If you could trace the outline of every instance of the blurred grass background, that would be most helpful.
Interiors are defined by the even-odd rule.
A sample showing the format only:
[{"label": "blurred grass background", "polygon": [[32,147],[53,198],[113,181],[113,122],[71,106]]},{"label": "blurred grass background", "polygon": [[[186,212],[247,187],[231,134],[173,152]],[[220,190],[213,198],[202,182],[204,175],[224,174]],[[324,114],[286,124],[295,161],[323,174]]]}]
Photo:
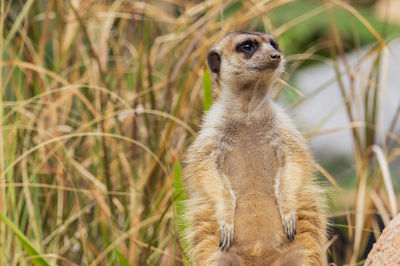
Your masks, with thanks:
[{"label": "blurred grass background", "polygon": [[[205,57],[209,47],[229,31],[238,30],[270,32],[276,36],[288,59],[287,71],[274,92],[287,103],[286,107],[296,104],[308,104],[290,77],[303,67],[330,58],[333,62],[350,121],[348,130],[352,132],[354,147],[351,158],[339,158],[321,166],[319,175],[329,191],[330,222],[329,261],[341,265],[360,265],[384,226],[396,212],[399,192],[391,185],[390,178],[398,179],[400,173],[390,172],[389,166],[399,161],[399,137],[391,131],[383,144],[376,141],[376,127],[379,108],[379,78],[388,70],[379,66],[388,42],[400,33],[398,26],[376,16],[375,7],[379,1],[304,0],[224,1],[218,0],[196,1],[170,0],[159,1],[97,0],[84,1],[76,0],[0,0],[0,223],[0,265],[186,265],[185,250],[178,234],[184,227],[179,217],[183,210],[180,203],[184,198],[181,179],[181,161],[186,145],[194,139],[203,111],[208,109],[212,101]],[[354,92],[340,81],[352,75],[351,69],[342,74],[336,64],[339,59],[345,60],[347,51],[357,50],[369,44],[369,54],[376,62],[368,78],[371,85],[361,92],[364,97],[365,126],[353,126],[352,110],[357,103],[350,95]],[[392,118],[395,125],[399,116]]]}]

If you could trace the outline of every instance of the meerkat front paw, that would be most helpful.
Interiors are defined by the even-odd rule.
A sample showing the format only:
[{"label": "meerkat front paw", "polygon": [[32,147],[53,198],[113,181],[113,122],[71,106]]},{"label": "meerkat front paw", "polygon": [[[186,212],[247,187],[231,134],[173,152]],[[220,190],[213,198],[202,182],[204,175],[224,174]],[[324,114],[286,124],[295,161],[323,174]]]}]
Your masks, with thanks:
[{"label": "meerkat front paw", "polygon": [[287,238],[291,241],[293,241],[296,234],[296,212],[293,211],[286,214],[282,214],[282,221],[286,234]]},{"label": "meerkat front paw", "polygon": [[228,251],[231,246],[232,246],[234,235],[234,227],[233,223],[221,222],[220,223],[219,227],[220,233],[220,241],[219,246],[221,249],[221,251]]}]

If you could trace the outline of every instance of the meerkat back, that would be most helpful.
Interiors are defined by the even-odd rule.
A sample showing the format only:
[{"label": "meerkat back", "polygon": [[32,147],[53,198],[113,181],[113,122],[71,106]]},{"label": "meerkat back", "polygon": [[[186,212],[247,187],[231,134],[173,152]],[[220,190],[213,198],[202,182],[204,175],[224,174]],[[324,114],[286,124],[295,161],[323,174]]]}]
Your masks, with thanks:
[{"label": "meerkat back", "polygon": [[297,131],[286,114],[269,98],[269,92],[283,70],[283,56],[274,38],[268,34],[251,32],[233,32],[228,34],[211,49],[206,58],[212,75],[213,88],[218,96],[214,104],[206,115],[197,138],[188,149],[185,162],[184,175],[185,188],[187,193],[186,216],[189,226],[185,236],[190,244],[190,258],[195,265],[326,265],[326,219],[323,211],[324,207],[321,190],[314,180],[312,175],[314,162],[307,145],[301,134]]}]

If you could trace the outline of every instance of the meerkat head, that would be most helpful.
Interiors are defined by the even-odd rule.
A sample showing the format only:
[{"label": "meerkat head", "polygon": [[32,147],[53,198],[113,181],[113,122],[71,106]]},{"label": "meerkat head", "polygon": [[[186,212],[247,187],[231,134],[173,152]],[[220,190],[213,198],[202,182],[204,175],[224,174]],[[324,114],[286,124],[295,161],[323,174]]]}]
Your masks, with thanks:
[{"label": "meerkat head", "polygon": [[209,68],[212,74],[213,85],[216,90],[226,86],[238,89],[247,88],[253,86],[261,81],[268,87],[272,85],[283,71],[284,67],[284,58],[275,39],[269,34],[254,32],[231,32],[224,36],[225,37],[213,46],[207,56],[207,60]]}]

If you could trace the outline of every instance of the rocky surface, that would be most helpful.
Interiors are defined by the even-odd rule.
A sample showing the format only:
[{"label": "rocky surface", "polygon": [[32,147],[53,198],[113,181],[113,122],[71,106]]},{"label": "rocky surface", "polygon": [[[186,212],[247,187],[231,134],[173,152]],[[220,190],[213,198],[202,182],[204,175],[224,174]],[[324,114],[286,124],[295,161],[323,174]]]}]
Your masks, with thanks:
[{"label": "rocky surface", "polygon": [[367,266],[373,266],[396,265],[400,265],[400,213],[385,227],[382,234],[378,240],[373,246],[373,248],[369,254],[366,261],[364,265]]}]

